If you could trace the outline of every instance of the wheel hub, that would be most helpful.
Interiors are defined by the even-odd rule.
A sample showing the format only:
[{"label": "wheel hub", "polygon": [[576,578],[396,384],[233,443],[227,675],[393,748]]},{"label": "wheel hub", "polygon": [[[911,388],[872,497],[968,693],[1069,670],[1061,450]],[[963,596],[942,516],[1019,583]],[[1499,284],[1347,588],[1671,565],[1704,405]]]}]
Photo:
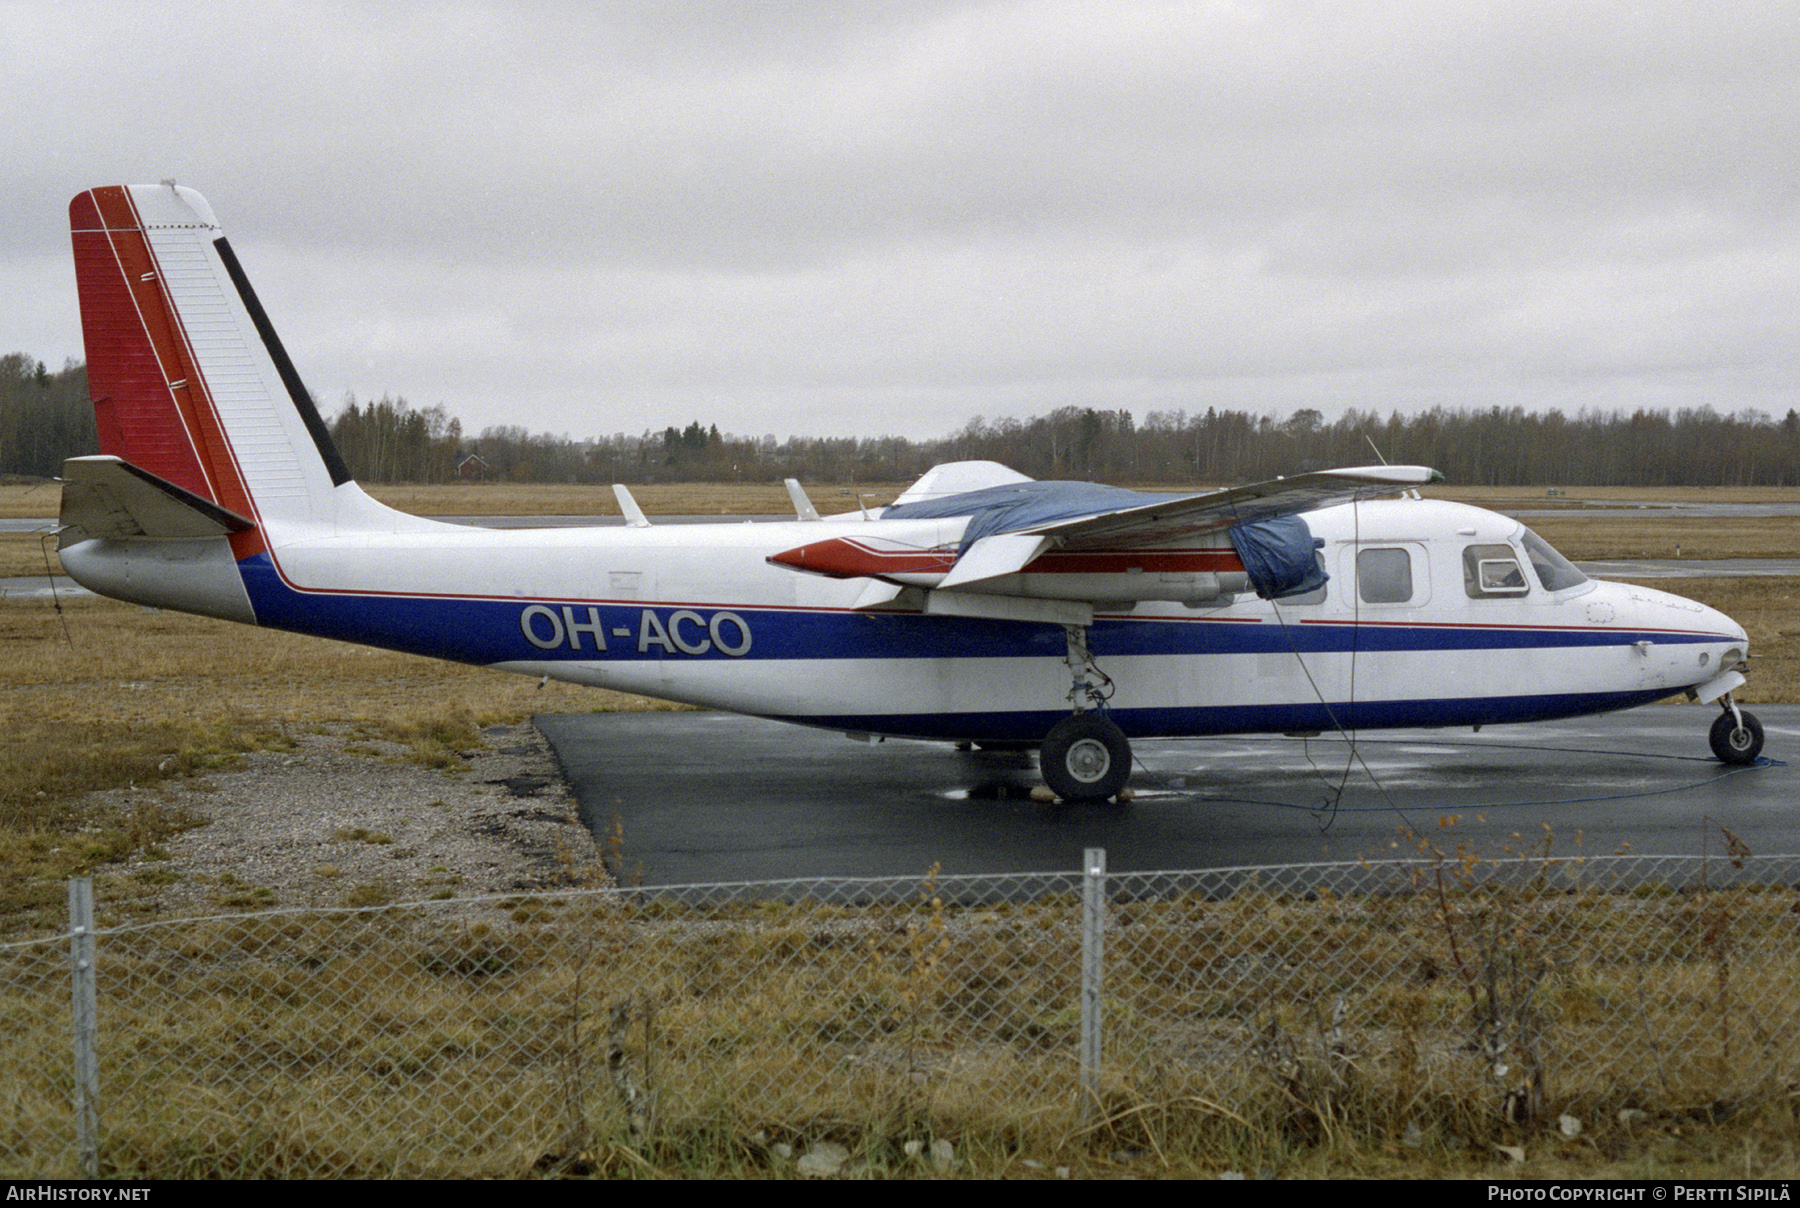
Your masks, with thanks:
[{"label": "wheel hub", "polygon": [[1105,744],[1093,738],[1083,738],[1070,747],[1065,760],[1069,773],[1082,783],[1094,783],[1103,779],[1110,769],[1111,756]]}]

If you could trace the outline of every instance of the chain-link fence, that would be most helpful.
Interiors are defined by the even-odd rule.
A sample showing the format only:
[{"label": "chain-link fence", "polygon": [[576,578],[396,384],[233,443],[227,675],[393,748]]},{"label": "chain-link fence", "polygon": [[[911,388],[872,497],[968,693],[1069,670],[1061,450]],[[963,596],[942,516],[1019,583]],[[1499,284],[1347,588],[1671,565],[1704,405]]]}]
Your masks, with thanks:
[{"label": "chain-link fence", "polygon": [[1094,868],[1065,874],[588,891],[332,911],[280,912],[102,927],[91,933],[95,1013],[92,1066],[77,1058],[82,974],[67,937],[0,946],[0,1021],[6,1032],[0,1173],[10,1176],[518,1176],[535,1170],[746,1169],[831,1140],[866,1162],[888,1161],[951,1139],[964,1153],[1054,1156],[1091,1141],[1146,1147],[1327,1143],[1342,1129],[1428,1144],[1536,1117],[1743,1102],[1800,1081],[1800,857],[1461,859],[1106,875],[1096,852]]}]

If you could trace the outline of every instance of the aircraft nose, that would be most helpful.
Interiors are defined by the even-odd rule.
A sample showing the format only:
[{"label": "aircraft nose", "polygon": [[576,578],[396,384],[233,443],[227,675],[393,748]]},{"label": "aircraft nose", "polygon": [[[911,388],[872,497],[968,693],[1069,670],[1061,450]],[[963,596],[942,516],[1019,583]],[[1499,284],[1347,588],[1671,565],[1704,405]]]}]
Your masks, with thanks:
[{"label": "aircraft nose", "polygon": [[1748,656],[1748,636],[1743,626],[1721,611],[1703,603],[1666,592],[1635,585],[1619,585],[1618,596],[1601,598],[1597,606],[1603,611],[1612,598],[1620,601],[1620,621],[1631,617],[1642,631],[1639,647],[1646,657],[1645,669],[1675,681],[1701,682],[1737,668]]},{"label": "aircraft nose", "polygon": [[1748,636],[1741,625],[1719,610],[1701,602],[1663,591],[1642,587],[1627,587],[1625,594],[1630,603],[1646,610],[1648,614],[1645,619],[1670,630],[1718,637],[1722,640],[1744,642]]},{"label": "aircraft nose", "polygon": [[1716,614],[1722,619],[1733,639],[1744,644],[1747,650],[1748,640],[1748,635],[1745,628],[1721,612]]},{"label": "aircraft nose", "polygon": [[1717,609],[1707,605],[1699,605],[1702,619],[1699,627],[1711,633],[1719,635],[1722,640],[1734,642],[1747,647],[1748,635],[1744,627],[1728,615]]},{"label": "aircraft nose", "polygon": [[1700,630],[1715,638],[1711,644],[1716,647],[1716,666],[1723,671],[1734,667],[1748,656],[1748,635],[1744,627],[1725,613],[1708,605],[1682,600],[1681,604],[1698,610],[1698,615],[1687,613],[1684,618],[1687,627]]}]

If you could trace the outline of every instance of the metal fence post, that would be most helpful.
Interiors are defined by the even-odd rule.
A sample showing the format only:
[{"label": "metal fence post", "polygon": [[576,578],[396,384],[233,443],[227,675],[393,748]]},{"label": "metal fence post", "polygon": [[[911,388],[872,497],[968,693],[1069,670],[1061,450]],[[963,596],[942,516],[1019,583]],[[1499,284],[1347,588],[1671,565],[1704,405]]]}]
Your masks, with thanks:
[{"label": "metal fence post", "polygon": [[1102,1010],[1103,950],[1106,867],[1106,854],[1103,848],[1084,849],[1081,926],[1080,1079],[1081,1106],[1080,1118],[1083,1125],[1092,1123],[1100,1102],[1100,1075],[1102,1055]]},{"label": "metal fence post", "polygon": [[77,1147],[83,1171],[89,1179],[98,1177],[96,976],[92,879],[78,877],[69,879],[70,947],[75,1073],[74,1104]]}]

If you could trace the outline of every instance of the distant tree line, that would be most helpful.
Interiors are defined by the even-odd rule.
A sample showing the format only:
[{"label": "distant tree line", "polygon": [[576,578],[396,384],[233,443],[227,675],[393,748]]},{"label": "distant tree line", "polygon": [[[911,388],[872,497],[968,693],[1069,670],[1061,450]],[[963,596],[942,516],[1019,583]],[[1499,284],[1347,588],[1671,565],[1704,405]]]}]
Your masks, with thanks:
[{"label": "distant tree line", "polygon": [[0,354],[0,473],[47,477],[58,476],[64,458],[98,452],[93,406],[88,391],[85,365],[71,360],[59,371],[51,372],[44,363],[23,353]]},{"label": "distant tree line", "polygon": [[1069,407],[1031,420],[972,421],[942,444],[956,456],[1003,460],[1034,476],[1068,476],[1116,481],[1224,483],[1383,460],[1436,467],[1452,482],[1471,485],[1794,485],[1800,482],[1800,413],[1790,410],[1781,421],[1752,409],[1725,415],[1706,408],[1618,413],[1584,409],[1571,417],[1555,409],[1536,413],[1522,408],[1454,409],[1441,406],[1410,414],[1351,409],[1329,424],[1317,409],[1300,409],[1285,418],[1209,408],[1203,412],[1151,411],[1140,425],[1131,414]]},{"label": "distant tree line", "polygon": [[1036,478],[1071,478],[1123,483],[1227,483],[1379,461],[1433,465],[1452,482],[1473,485],[1800,485],[1800,413],[1791,410],[1779,422],[1758,410],[1724,414],[1705,408],[1618,413],[1434,408],[1410,415],[1351,409],[1329,424],[1316,409],[1301,409],[1283,418],[1235,410],[1151,411],[1140,423],[1130,411],[1068,406],[1034,418],[973,419],[947,437],[919,440],[890,436],[854,438],[735,436],[695,421],[684,428],[577,440],[517,428],[489,428],[463,443],[464,452],[480,455],[486,477],[515,481],[585,482],[768,481],[789,477],[832,483],[909,480],[943,460],[995,460]]},{"label": "distant tree line", "polygon": [[361,481],[387,483],[403,482],[432,483],[450,481],[463,458],[461,422],[439,405],[416,411],[401,398],[386,396],[362,406],[351,393],[329,426],[333,439],[355,478]]},{"label": "distant tree line", "polygon": [[[1779,420],[1754,409],[1723,413],[1707,408],[1615,412],[1436,407],[1409,414],[1350,409],[1329,424],[1318,409],[1304,408],[1283,417],[1226,409],[1150,411],[1141,422],[1129,411],[1070,405],[1028,419],[975,417],[950,435],[936,439],[737,436],[696,420],[684,426],[580,439],[512,427],[489,427],[471,438],[441,404],[418,410],[396,396],[364,404],[349,395],[329,424],[354,475],[367,482],[445,482],[459,476],[497,481],[574,483],[801,480],[828,483],[909,480],[942,461],[988,458],[1037,478],[1071,478],[1113,482],[1220,484],[1377,461],[1433,465],[1453,483],[1476,485],[1800,485],[1800,413],[1790,410]],[[64,458],[96,450],[84,365],[71,361],[56,373],[23,353],[0,356],[0,472],[54,476]]]}]

